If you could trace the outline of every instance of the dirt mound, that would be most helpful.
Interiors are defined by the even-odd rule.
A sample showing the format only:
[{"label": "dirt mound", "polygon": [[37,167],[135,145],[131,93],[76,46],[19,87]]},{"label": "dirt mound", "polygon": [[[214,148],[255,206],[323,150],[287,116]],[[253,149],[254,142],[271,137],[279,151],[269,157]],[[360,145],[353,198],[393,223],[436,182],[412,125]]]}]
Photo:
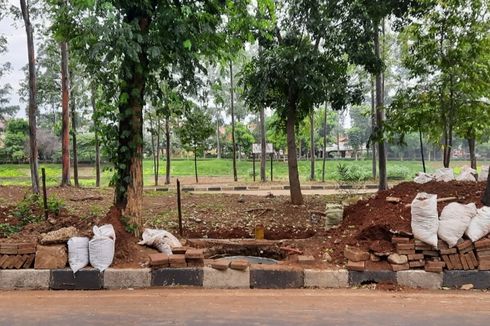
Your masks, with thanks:
[{"label": "dirt mound", "polygon": [[[338,263],[343,263],[343,248],[347,245],[354,245],[369,249],[373,242],[382,240],[389,241],[392,235],[398,233],[411,233],[411,208],[405,206],[412,202],[418,192],[437,194],[438,198],[451,197],[457,197],[457,202],[465,204],[473,202],[479,207],[483,206],[480,201],[486,182],[466,182],[452,181],[450,182],[432,182],[424,184],[419,184],[412,182],[401,183],[391,189],[377,193],[368,199],[359,201],[355,204],[345,208],[343,221],[339,228],[327,232],[329,248],[333,249],[332,258]],[[397,197],[401,199],[399,203],[386,202],[386,197]],[[439,214],[449,202],[439,202],[438,206]]]}]

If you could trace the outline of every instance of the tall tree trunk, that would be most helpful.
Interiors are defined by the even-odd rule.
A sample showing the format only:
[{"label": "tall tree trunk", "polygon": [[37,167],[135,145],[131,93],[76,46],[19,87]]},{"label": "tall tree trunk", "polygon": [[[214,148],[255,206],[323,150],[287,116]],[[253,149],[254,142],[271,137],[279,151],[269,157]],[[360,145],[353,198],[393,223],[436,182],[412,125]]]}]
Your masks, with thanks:
[{"label": "tall tree trunk", "polygon": [[325,175],[326,161],[326,157],[327,133],[327,103],[325,103],[323,127],[323,133],[324,131],[323,140],[323,152],[322,156],[323,161],[322,170],[322,182],[325,182]]},{"label": "tall tree trunk", "polygon": [[296,116],[296,105],[295,100],[290,94],[290,98],[288,101],[288,111],[286,125],[287,140],[288,154],[288,168],[290,191],[291,203],[295,205],[303,205],[303,198],[300,185],[298,169],[296,146],[295,132]]},{"label": "tall tree trunk", "polygon": [[166,116],[165,121],[165,128],[166,148],[166,169],[165,184],[170,184],[170,172],[171,164],[170,141],[170,137],[169,116]]},{"label": "tall tree trunk", "polygon": [[161,130],[161,121],[159,117],[157,115],[157,135],[156,154],[156,184],[154,185],[158,186],[159,184],[159,176],[160,158],[160,154],[159,147],[160,149]]},{"label": "tall tree trunk", "polygon": [[32,191],[37,194],[39,190],[38,163],[38,158],[37,139],[36,135],[37,131],[36,115],[37,111],[37,96],[36,75],[33,33],[33,28],[30,20],[29,7],[29,2],[25,0],[20,0],[20,4],[26,32],[27,39],[28,59],[28,71],[29,79],[28,83],[29,89],[29,104],[28,109],[29,131],[29,147],[30,153],[29,158],[31,177]]},{"label": "tall tree trunk", "polygon": [[154,121],[152,116],[149,112],[148,114],[148,118],[150,125],[151,146],[152,148],[153,168],[154,180],[154,185],[157,186],[158,182],[157,172],[157,168],[156,155],[157,157],[156,151],[158,150],[156,146],[155,145],[155,138],[154,134],[155,130]]},{"label": "tall tree trunk", "polygon": [[260,170],[260,174],[261,182],[266,182],[266,141],[265,120],[265,111],[263,106],[261,106],[259,116],[260,129],[261,145],[261,153]]},{"label": "tall tree trunk", "polygon": [[[384,110],[384,106],[382,77],[382,73],[380,72],[376,74],[376,125],[378,140],[378,153],[379,179],[379,183],[378,190],[384,190],[388,189],[387,174],[387,165],[385,143],[383,137]],[[376,24],[376,30],[374,34],[374,38],[375,52],[377,58],[380,58],[380,52],[379,31],[378,29],[380,24]]]},{"label": "tall tree trunk", "polygon": [[315,180],[315,151],[314,130],[314,112],[313,108],[310,112],[309,116],[310,122],[310,180],[313,181]]},{"label": "tall tree trunk", "polygon": [[69,116],[70,88],[70,82],[68,66],[68,45],[66,41],[62,41],[60,44],[61,58],[61,77],[62,99],[62,131],[61,135],[62,141],[62,171],[61,186],[66,186],[71,184],[70,179],[70,150],[69,146],[70,136]]},{"label": "tall tree trunk", "polygon": [[470,160],[471,168],[476,170],[477,168],[477,163],[475,149],[476,143],[475,138],[469,138],[468,140],[467,138],[469,148],[470,156]]},{"label": "tall tree trunk", "polygon": [[423,172],[426,173],[426,169],[424,153],[423,139],[422,134],[422,132],[419,128],[419,133],[420,147],[421,157],[423,168]]},{"label": "tall tree trunk", "polygon": [[197,148],[194,148],[194,161],[195,175],[195,179],[196,183],[200,182],[198,181],[198,177],[197,160]]},{"label": "tall tree trunk", "polygon": [[74,186],[79,187],[78,163],[78,157],[77,134],[77,128],[76,111],[74,98],[71,93],[70,95],[70,107],[72,122],[72,128],[71,132],[72,136],[73,156],[73,164],[74,182]]},{"label": "tall tree trunk", "polygon": [[235,131],[235,124],[234,103],[234,93],[233,72],[233,64],[231,60],[230,61],[230,98],[231,119],[232,129],[232,138],[233,166],[233,177],[235,182],[238,181],[237,175],[236,158],[236,152]]},{"label": "tall tree trunk", "polygon": [[[371,132],[373,136],[375,134],[376,126],[376,111],[375,90],[374,78],[371,77]],[[372,173],[373,179],[376,179],[377,175],[377,159],[376,142],[373,140],[371,140],[372,156]]]},{"label": "tall tree trunk", "polygon": [[221,159],[221,155],[220,134],[220,129],[219,131],[220,126],[219,121],[219,116],[216,120],[216,137],[217,155],[217,159]]},{"label": "tall tree trunk", "polygon": [[92,85],[91,94],[91,103],[93,111],[92,117],[93,121],[94,129],[95,151],[95,161],[96,183],[96,187],[100,187],[100,147],[98,135],[99,133],[99,127],[97,115],[96,102],[96,90],[94,85]]},{"label": "tall tree trunk", "polygon": [[[119,136],[117,164],[117,180],[115,190],[115,204],[121,211],[122,215],[130,217],[130,222],[136,227],[135,235],[139,237],[143,224],[141,219],[143,190],[143,169],[142,165],[143,151],[143,107],[148,63],[146,47],[141,43],[142,47],[138,55],[138,60],[134,60],[127,55],[122,62],[120,79],[124,82],[121,88],[121,94],[128,94],[128,101],[120,101],[119,108],[119,125],[118,132]],[[140,32],[144,40],[149,32],[150,18],[137,12],[129,11],[124,18],[125,22],[129,24],[135,21],[139,24]]]}]

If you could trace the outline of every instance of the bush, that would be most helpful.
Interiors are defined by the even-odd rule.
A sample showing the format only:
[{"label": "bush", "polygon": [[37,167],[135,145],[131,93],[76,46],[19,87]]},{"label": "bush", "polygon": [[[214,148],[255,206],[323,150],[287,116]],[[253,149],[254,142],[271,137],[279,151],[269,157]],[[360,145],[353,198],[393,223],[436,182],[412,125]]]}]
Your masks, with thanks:
[{"label": "bush", "polygon": [[410,169],[404,166],[394,166],[392,167],[388,167],[387,170],[387,175],[388,179],[397,180],[404,180],[409,178],[410,176]]},{"label": "bush", "polygon": [[337,180],[345,182],[359,182],[369,180],[371,177],[371,172],[364,169],[358,165],[351,165],[347,166],[347,164],[339,163],[337,167]]}]

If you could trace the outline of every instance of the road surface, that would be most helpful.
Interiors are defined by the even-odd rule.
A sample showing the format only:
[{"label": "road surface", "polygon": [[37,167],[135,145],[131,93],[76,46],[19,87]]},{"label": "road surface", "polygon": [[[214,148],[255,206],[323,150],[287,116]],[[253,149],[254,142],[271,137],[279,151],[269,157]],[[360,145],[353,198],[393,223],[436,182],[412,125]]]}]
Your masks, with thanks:
[{"label": "road surface", "polygon": [[340,290],[216,290],[194,289],[149,289],[147,290],[123,290],[119,291],[77,292],[31,291],[0,292],[0,325],[68,325],[72,326],[87,325],[275,325],[341,325],[380,326],[384,325],[453,326],[486,325],[490,316],[490,294],[478,291],[465,292],[459,291],[426,291],[390,292],[360,289]]}]

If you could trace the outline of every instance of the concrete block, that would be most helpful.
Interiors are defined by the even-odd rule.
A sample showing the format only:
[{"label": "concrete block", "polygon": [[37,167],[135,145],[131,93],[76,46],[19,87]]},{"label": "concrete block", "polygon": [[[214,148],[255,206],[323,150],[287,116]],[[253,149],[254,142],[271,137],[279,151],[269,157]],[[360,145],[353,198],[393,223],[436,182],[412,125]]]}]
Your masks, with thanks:
[{"label": "concrete block", "polygon": [[140,288],[145,288],[151,286],[151,271],[148,267],[144,269],[108,269],[104,271],[104,288],[111,289]]},{"label": "concrete block", "polygon": [[253,267],[250,271],[250,286],[253,288],[265,288],[276,289],[295,288],[299,288],[304,287],[304,271],[301,269],[290,268],[264,267],[262,268],[260,264],[259,267]]},{"label": "concrete block", "polygon": [[445,271],[444,273],[442,286],[445,287],[455,288],[459,288],[463,285],[468,284],[473,284],[475,289],[490,289],[490,271],[470,271],[455,270],[451,271]]},{"label": "concrete block", "polygon": [[433,289],[439,289],[442,287],[443,279],[443,273],[436,273],[428,272],[421,270],[407,270],[397,272],[397,281],[398,285],[405,286],[412,288]]},{"label": "concrete block", "polygon": [[349,272],[346,270],[320,270],[306,269],[304,272],[304,287],[323,288],[344,288],[350,286],[348,281],[349,277]]},{"label": "concrete block", "polygon": [[223,270],[219,270],[212,268],[207,267],[204,268],[203,281],[203,286],[206,288],[250,288],[250,269],[242,270],[235,270],[231,269]]},{"label": "concrete block", "polygon": [[50,270],[42,270],[26,269],[24,270],[0,270],[0,289],[4,290],[25,289],[49,289],[50,277]]},{"label": "concrete block", "polygon": [[63,269],[51,270],[50,285],[50,289],[55,290],[98,290],[103,288],[103,279],[104,281],[103,273],[98,270],[90,268],[91,269],[81,269],[75,275],[71,269]]},{"label": "concrete block", "polygon": [[203,269],[199,268],[164,268],[162,269],[157,269],[152,271],[151,285],[154,286],[203,286]]}]

